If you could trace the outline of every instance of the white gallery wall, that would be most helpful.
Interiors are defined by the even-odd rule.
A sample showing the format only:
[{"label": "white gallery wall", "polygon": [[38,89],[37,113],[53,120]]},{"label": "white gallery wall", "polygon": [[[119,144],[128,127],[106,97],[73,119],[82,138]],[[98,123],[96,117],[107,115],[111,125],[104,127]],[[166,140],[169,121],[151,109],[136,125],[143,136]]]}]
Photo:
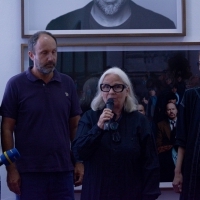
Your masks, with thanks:
[{"label": "white gallery wall", "polygon": [[[0,20],[0,102],[2,99],[2,97],[6,83],[10,77],[21,72],[21,52],[20,45],[23,43],[27,43],[27,38],[21,38],[21,0],[0,0],[0,11],[1,15]],[[199,10],[200,6],[200,0],[186,0],[186,36],[178,37],[117,37],[111,38],[107,37],[99,38],[59,38],[58,41],[59,43],[82,44],[98,42],[107,43],[118,43],[119,41],[123,43],[148,42],[200,42],[200,14]],[[1,200],[13,200],[14,196],[8,189],[6,185],[6,180],[5,167],[1,166],[0,170],[1,182]],[[38,3],[41,4],[41,8],[46,6],[46,5],[50,1],[46,0],[37,0]],[[73,4],[75,5],[80,3],[80,0],[73,0]],[[49,16],[48,8],[43,14],[44,15],[48,12]],[[62,0],[53,0],[57,3]],[[176,200],[179,197],[176,195]],[[88,2],[90,0],[84,0]],[[163,47],[163,51],[164,49],[167,47]],[[142,2],[143,0],[139,0]],[[52,17],[53,19],[53,12]],[[34,14],[37,15],[37,13]],[[126,49],[126,47],[123,48]]]},{"label": "white gallery wall", "polygon": [[[21,0],[0,0],[0,14],[1,12],[0,25],[1,29],[0,34],[0,44],[1,66],[0,71],[1,76],[0,99],[1,101],[6,82],[11,76],[16,74],[20,72],[21,68],[21,60],[20,43],[27,43],[27,38],[21,38]],[[96,43],[94,42],[103,43],[114,43],[119,41],[123,43],[140,42],[200,42],[200,22],[199,24],[200,14],[199,9],[200,5],[200,1],[194,0],[186,0],[186,36],[176,37],[115,37],[111,38],[107,37],[99,38],[59,38],[58,41],[60,43],[76,43],[80,44],[87,43]],[[45,7],[49,0],[40,0],[41,7]],[[47,9],[43,14],[49,13]],[[72,0],[75,2],[77,1],[79,5],[79,0]],[[58,0],[58,2],[62,0]],[[140,1],[146,1],[142,0]]]}]

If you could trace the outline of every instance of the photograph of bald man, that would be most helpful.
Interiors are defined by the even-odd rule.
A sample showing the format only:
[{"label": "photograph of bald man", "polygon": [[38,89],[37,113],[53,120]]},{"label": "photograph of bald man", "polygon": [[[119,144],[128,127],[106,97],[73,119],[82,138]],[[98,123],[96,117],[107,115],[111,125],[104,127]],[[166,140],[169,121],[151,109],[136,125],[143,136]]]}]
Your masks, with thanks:
[{"label": "photograph of bald man", "polygon": [[145,8],[137,4],[131,0],[93,0],[83,7],[70,12],[60,16],[50,21],[46,27],[46,29],[51,30],[76,30],[105,29],[177,29],[173,21],[167,17],[151,10]]}]

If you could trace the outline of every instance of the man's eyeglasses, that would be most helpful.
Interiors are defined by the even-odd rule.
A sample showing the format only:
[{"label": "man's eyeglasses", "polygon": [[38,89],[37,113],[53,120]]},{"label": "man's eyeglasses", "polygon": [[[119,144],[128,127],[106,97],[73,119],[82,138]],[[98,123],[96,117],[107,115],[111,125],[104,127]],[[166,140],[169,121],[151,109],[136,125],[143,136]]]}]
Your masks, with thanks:
[{"label": "man's eyeglasses", "polygon": [[108,84],[100,84],[100,87],[101,91],[105,92],[109,92],[111,88],[112,88],[114,92],[119,93],[123,91],[124,89],[125,87],[126,89],[126,86],[122,84],[116,84],[112,86],[111,86]]}]

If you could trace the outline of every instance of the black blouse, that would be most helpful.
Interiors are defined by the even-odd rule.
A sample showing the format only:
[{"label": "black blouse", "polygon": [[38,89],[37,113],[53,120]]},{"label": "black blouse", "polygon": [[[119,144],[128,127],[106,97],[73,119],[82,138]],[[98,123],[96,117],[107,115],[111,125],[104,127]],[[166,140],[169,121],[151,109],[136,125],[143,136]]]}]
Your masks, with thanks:
[{"label": "black blouse", "polygon": [[77,132],[77,136],[72,145],[72,149],[77,160],[83,160],[85,169],[81,198],[83,200],[154,200],[160,195],[159,186],[159,164],[155,144],[148,119],[143,115],[137,111],[129,113],[123,113],[117,130],[121,138],[119,142],[113,141],[112,135],[114,131],[104,131],[97,126],[97,122],[102,111],[94,111],[90,110],[85,113],[80,120]]}]

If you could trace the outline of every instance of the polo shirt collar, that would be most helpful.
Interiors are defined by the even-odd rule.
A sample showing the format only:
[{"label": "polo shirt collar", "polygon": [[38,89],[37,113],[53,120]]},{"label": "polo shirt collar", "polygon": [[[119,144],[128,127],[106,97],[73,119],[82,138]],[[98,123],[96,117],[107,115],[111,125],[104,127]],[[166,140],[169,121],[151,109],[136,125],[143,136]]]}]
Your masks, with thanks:
[{"label": "polo shirt collar", "polygon": [[[26,75],[29,80],[33,82],[40,80],[40,79],[33,75],[31,71],[31,70],[33,67],[34,66],[30,66],[28,69],[27,71],[26,69]],[[53,81],[61,82],[61,77],[57,70],[55,69],[53,73],[53,76],[50,82]]]}]

